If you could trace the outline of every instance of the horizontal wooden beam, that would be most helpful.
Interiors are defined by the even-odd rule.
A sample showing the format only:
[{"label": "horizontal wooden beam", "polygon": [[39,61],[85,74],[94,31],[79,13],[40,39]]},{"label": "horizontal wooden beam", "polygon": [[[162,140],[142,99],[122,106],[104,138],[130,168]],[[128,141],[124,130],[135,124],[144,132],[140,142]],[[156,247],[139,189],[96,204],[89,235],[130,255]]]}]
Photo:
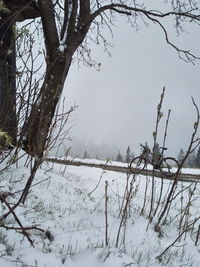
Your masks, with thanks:
[{"label": "horizontal wooden beam", "polygon": [[[67,165],[71,165],[79,167],[80,166],[91,167],[100,168],[107,171],[122,172],[120,173],[132,174],[127,164],[127,166],[120,166],[112,165],[101,163],[91,163],[79,160],[71,160],[55,158],[46,158],[45,161],[60,164]],[[189,174],[180,173],[178,177],[178,181],[191,182],[200,182],[200,175],[198,174]],[[140,174],[146,176],[152,176],[153,174],[152,170],[145,169],[140,171],[136,170],[138,176],[139,173]],[[154,177],[163,178],[169,180],[174,180],[174,175],[173,177],[165,176],[159,171],[155,171],[154,175],[156,176]]]}]

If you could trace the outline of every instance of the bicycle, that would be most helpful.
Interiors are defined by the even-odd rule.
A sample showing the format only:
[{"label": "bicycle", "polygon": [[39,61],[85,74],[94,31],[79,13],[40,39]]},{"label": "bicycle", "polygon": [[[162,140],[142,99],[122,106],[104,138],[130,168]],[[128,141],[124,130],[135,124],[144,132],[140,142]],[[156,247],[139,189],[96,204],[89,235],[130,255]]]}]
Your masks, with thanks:
[{"label": "bicycle", "polygon": [[161,147],[158,148],[162,150],[156,154],[153,152],[147,147],[141,144],[140,144],[142,148],[142,151],[140,156],[136,157],[130,162],[129,167],[130,171],[135,174],[139,173],[146,168],[147,168],[147,164],[151,164],[154,168],[154,169],[158,170],[165,176],[170,177],[175,176],[176,172],[177,171],[173,172],[172,169],[174,166],[178,171],[179,165],[178,161],[175,158],[171,157],[163,157],[164,151],[165,150],[167,150],[167,148]]}]

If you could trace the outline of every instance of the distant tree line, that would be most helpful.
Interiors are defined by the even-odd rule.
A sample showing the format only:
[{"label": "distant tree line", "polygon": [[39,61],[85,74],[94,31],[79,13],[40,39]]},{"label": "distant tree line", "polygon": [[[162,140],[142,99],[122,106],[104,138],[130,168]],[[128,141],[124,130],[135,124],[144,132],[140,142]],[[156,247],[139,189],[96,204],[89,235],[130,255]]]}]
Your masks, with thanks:
[{"label": "distant tree line", "polygon": [[[184,167],[193,168],[200,168],[200,146],[199,148],[196,152],[194,151],[188,156],[186,161],[184,165]],[[112,159],[111,160],[128,163],[134,158],[134,154],[131,150],[129,145],[123,155],[120,150],[118,151],[117,155],[113,155]],[[185,156],[185,153],[183,149],[181,148],[178,154],[177,159],[179,163],[182,161]],[[85,159],[91,158],[87,150],[85,150],[82,157]],[[96,155],[95,159],[99,159],[98,155]],[[156,145],[155,150],[159,149]],[[104,159],[107,160],[107,158]]]},{"label": "distant tree line", "polygon": [[124,156],[123,158],[122,153],[121,155],[120,150],[118,153],[115,160],[119,162],[131,163],[129,162],[134,158],[134,154],[135,153],[131,152],[130,146],[128,146]]},{"label": "distant tree line", "polygon": [[[134,153],[131,151],[130,146],[128,146],[124,155],[123,156],[121,152],[120,151],[120,149],[117,154],[118,155],[114,155],[112,158],[112,160],[116,161],[121,162],[129,163],[134,157]],[[83,159],[86,159],[91,158],[87,150],[85,150],[83,154]],[[98,159],[99,159],[98,154],[97,154],[95,158]],[[107,160],[109,159],[105,158],[103,159]]]},{"label": "distant tree line", "polygon": [[[184,165],[184,167],[195,168],[200,168],[200,146],[199,149],[196,151],[194,151],[188,156]],[[177,159],[179,163],[180,163],[185,156],[185,153],[183,149],[181,148],[178,155]]]}]

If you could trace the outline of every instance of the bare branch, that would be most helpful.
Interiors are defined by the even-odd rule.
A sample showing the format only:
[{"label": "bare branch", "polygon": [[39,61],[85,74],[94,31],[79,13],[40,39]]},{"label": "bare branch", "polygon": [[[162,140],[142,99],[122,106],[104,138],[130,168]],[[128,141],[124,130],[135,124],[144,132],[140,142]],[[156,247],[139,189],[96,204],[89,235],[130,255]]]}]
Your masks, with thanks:
[{"label": "bare branch", "polygon": [[[160,19],[162,19],[171,16],[175,17],[176,21],[176,25],[177,31],[183,30],[182,29],[179,22],[188,20],[189,22],[194,21],[199,23],[200,22],[200,18],[199,9],[195,6],[190,6],[192,7],[188,10],[187,11],[185,6],[178,7],[178,12],[175,8],[173,9],[175,10],[164,13],[157,10],[147,10],[145,7],[141,8],[142,7],[137,5],[130,6],[122,4],[121,5],[121,0],[120,3],[112,3],[108,5],[101,6],[99,5],[97,10],[92,14],[92,20],[95,20],[99,15],[101,16],[107,11],[118,13],[123,15],[130,16],[137,18],[138,14],[139,16],[140,14],[142,19],[144,16],[150,21],[151,21],[156,24],[161,28],[164,33],[166,42],[177,51],[180,58],[187,62],[192,62],[194,65],[194,60],[196,59],[200,59],[200,57],[196,56],[193,54],[188,50],[181,49],[169,40],[168,33],[165,27],[161,22]],[[184,10],[186,11],[181,11]]]},{"label": "bare branch", "polygon": [[166,42],[171,46],[177,51],[180,58],[187,62],[192,62],[194,65],[193,61],[196,59],[200,59],[200,57],[198,57],[193,54],[188,50],[185,50],[181,49],[171,42],[169,39],[167,31],[160,21],[159,21],[156,19],[151,17],[147,14],[145,14],[148,18],[150,20],[154,22],[155,23],[160,26],[160,27],[164,33]]},{"label": "bare branch", "polygon": [[[112,10],[119,13],[124,12],[129,12],[128,13],[128,15],[135,15],[132,12],[141,13],[145,15],[162,18],[170,16],[179,16],[192,19],[195,20],[200,21],[200,15],[197,15],[193,14],[194,11],[198,11],[198,9],[194,9],[186,12],[178,12],[172,11],[164,13],[160,12],[161,11],[148,10],[140,8],[133,7],[121,4],[116,4],[112,3],[114,4],[106,5],[101,7],[92,14],[92,18],[93,20],[99,15],[104,12],[108,10]],[[130,12],[127,11],[132,11]]]}]

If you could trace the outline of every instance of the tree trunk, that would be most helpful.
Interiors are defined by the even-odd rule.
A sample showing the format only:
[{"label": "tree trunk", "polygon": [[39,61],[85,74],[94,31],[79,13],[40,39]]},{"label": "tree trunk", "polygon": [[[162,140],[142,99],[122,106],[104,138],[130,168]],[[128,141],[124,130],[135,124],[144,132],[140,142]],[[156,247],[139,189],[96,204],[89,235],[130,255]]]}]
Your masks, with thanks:
[{"label": "tree trunk", "polygon": [[23,147],[30,155],[35,156],[42,158],[48,136],[49,130],[55,111],[58,102],[63,89],[65,79],[71,64],[72,55],[69,55],[67,59],[63,59],[61,54],[58,52],[57,58],[55,61],[48,65],[45,79],[39,94],[31,110],[31,112],[27,120],[24,124],[22,132],[22,139]]},{"label": "tree trunk", "polygon": [[70,67],[73,55],[84,39],[90,27],[91,20],[82,26],[81,30],[77,32],[72,26],[73,34],[70,35],[70,39],[63,52],[59,51],[60,44],[57,31],[53,9],[53,5],[51,1],[48,2],[38,1],[41,15],[47,53],[47,69],[45,79],[41,89],[33,106],[27,120],[24,124],[22,131],[22,146],[28,154],[42,159],[50,128],[55,112],[56,108],[64,86],[64,83]]},{"label": "tree trunk", "polygon": [[15,39],[14,27],[16,21],[22,21],[27,19],[39,17],[40,16],[38,7],[36,2],[32,1],[20,0],[5,0],[1,1],[1,5],[3,5],[0,11],[0,129],[7,132],[12,139],[12,143],[16,145],[17,137],[17,128],[16,105],[16,62]]},{"label": "tree trunk", "polygon": [[8,133],[12,139],[13,144],[17,143],[16,142],[17,129],[16,110],[16,88],[15,75],[16,71],[15,54],[15,39],[13,29],[14,24],[10,20],[8,16],[1,14],[0,27],[0,128]]}]

